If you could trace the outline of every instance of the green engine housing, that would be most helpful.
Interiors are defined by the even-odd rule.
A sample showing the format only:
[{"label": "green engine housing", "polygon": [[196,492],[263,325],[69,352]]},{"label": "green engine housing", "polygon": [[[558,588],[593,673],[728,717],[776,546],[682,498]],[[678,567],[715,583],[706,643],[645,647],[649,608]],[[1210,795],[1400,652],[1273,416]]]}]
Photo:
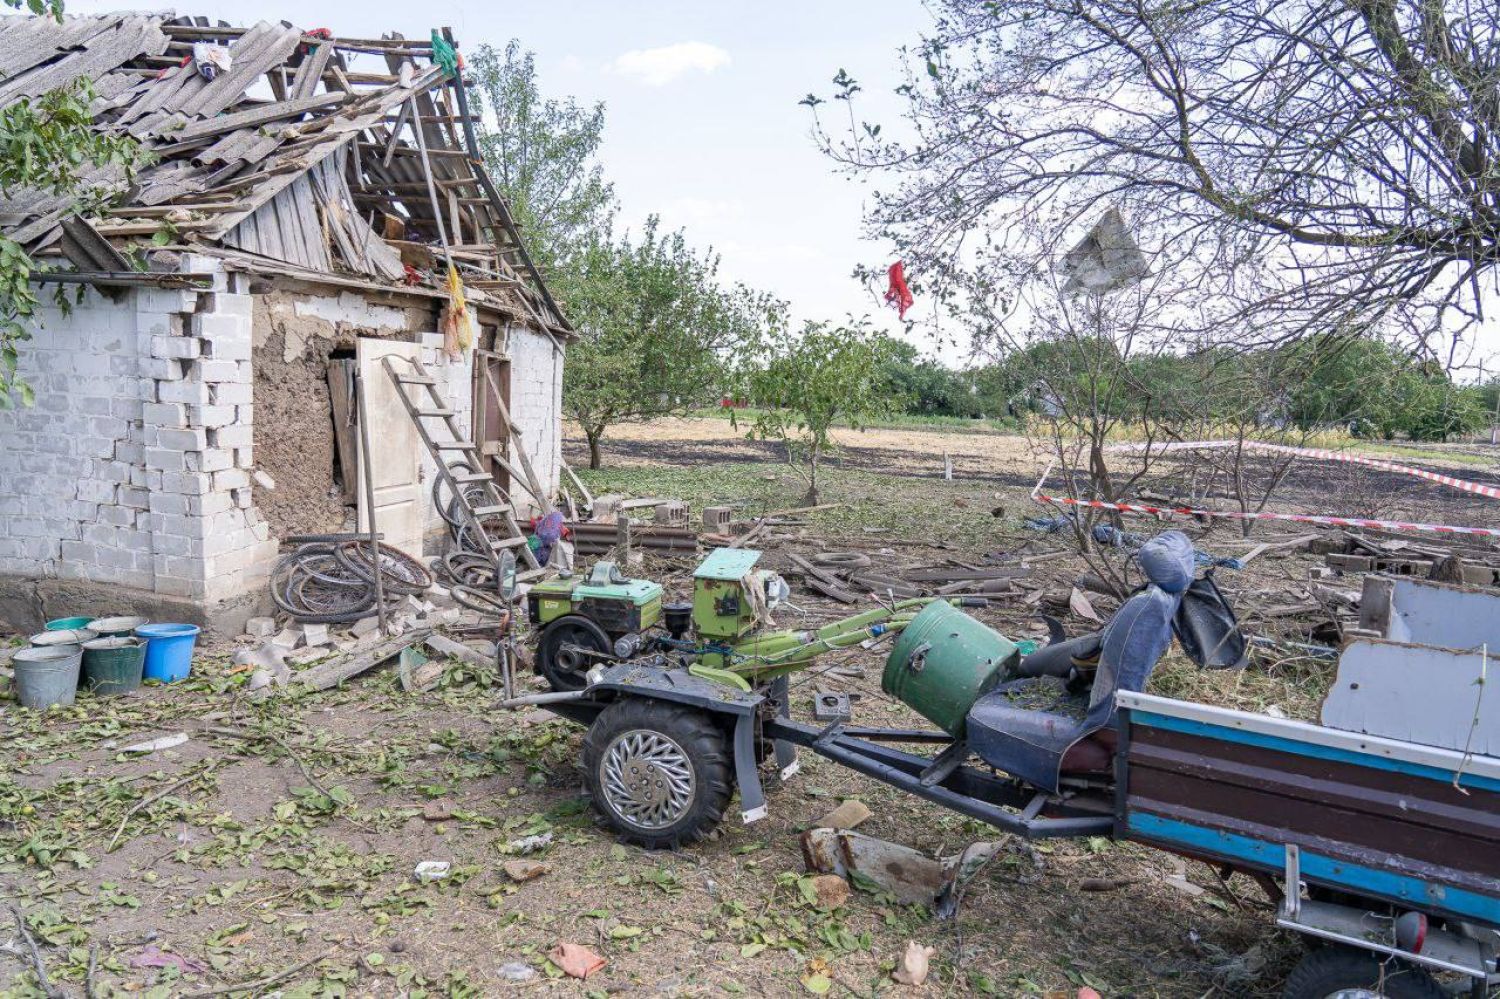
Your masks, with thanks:
[{"label": "green engine housing", "polygon": [[613,563],[598,563],[588,579],[560,578],[536,584],[527,595],[529,620],[533,626],[542,627],[561,617],[576,614],[590,618],[611,636],[641,631],[656,624],[661,616],[662,586],[654,581],[620,578]]},{"label": "green engine housing", "polygon": [[710,553],[694,572],[692,620],[698,636],[709,641],[732,642],[749,633],[757,624],[755,605],[744,591],[744,578],[753,571],[761,553],[751,550],[720,548]]}]

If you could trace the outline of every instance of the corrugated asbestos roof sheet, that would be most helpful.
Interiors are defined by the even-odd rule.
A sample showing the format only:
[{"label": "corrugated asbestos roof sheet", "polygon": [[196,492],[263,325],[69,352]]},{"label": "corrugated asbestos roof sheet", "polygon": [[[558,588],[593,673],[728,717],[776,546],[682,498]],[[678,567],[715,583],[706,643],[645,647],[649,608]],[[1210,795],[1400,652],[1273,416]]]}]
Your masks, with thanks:
[{"label": "corrugated asbestos roof sheet", "polygon": [[[266,21],[245,28],[159,14],[122,13],[64,19],[16,16],[0,17],[0,107],[88,78],[94,85],[95,128],[134,136],[154,157],[133,179],[113,168],[90,171],[88,183],[119,190],[117,205],[87,224],[110,244],[150,244],[160,232],[171,243],[293,263],[307,270],[439,287],[451,256],[476,302],[491,301],[556,332],[570,329],[522,244],[508,207],[478,165],[463,83],[433,62],[433,42],[399,38],[343,39]],[[98,247],[74,225],[65,239],[62,223],[74,215],[73,203],[38,191],[13,191],[0,202],[0,230],[37,251],[64,251],[82,271],[99,258]],[[217,65],[196,44],[228,50],[228,68]]]}]

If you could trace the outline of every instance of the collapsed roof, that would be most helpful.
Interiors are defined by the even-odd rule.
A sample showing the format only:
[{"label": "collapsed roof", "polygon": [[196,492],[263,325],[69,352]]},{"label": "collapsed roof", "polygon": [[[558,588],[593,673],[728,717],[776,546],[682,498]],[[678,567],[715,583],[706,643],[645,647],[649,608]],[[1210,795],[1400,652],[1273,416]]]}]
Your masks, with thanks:
[{"label": "collapsed roof", "polygon": [[72,200],[37,191],[11,191],[0,204],[0,230],[38,254],[61,253],[81,271],[104,274],[128,267],[118,249],[125,243],[212,252],[250,268],[301,277],[340,276],[378,284],[441,288],[451,259],[475,305],[489,304],[552,332],[570,329],[523,245],[510,211],[480,166],[472,116],[450,33],[434,32],[430,40],[336,38],[330,32],[262,22],[246,29],[163,14],[118,14],[68,18],[0,17],[0,108],[83,79],[92,80],[94,128],[138,139],[153,158],[130,179],[120,167],[92,169],[86,183],[119,191],[119,198],[99,217],[80,222]]}]

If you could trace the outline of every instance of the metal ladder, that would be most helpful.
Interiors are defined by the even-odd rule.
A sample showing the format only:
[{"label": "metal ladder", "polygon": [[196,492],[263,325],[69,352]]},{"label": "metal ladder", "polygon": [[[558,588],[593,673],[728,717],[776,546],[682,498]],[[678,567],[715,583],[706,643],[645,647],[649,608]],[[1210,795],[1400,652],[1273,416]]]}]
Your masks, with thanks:
[{"label": "metal ladder", "polygon": [[[489,542],[489,557],[499,571],[499,551],[514,548],[528,569],[517,574],[517,579],[533,578],[545,572],[528,545],[526,536],[516,518],[513,503],[501,490],[490,473],[482,470],[483,462],[477,446],[466,438],[457,422],[455,411],[447,407],[437,391],[436,381],[419,360],[386,355],[382,363],[438,472],[443,477],[473,537]],[[451,440],[435,441],[424,423],[424,419],[441,419],[446,426]],[[508,531],[506,537],[492,538],[484,526],[484,520],[499,518]],[[427,398],[425,404],[412,399],[407,390],[407,386],[419,386],[425,390]],[[471,471],[450,469],[448,456],[458,454]],[[467,490],[477,485],[481,487],[484,495],[478,506],[470,501]],[[403,373],[392,363],[398,359],[413,369]]]}]

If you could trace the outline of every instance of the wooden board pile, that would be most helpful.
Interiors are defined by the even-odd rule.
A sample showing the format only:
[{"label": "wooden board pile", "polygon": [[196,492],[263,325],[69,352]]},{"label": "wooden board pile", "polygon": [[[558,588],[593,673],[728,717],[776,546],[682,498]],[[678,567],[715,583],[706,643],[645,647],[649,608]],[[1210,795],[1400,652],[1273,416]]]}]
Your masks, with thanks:
[{"label": "wooden board pile", "polygon": [[800,574],[804,583],[815,592],[845,604],[857,604],[868,594],[898,599],[928,596],[971,595],[998,596],[1027,596],[1034,594],[1040,599],[1044,589],[1028,581],[1032,571],[1029,566],[981,566],[950,560],[948,565],[910,566],[897,565],[894,559],[878,561],[870,555],[851,552],[825,552],[808,557],[793,553],[788,555],[792,574]]}]

